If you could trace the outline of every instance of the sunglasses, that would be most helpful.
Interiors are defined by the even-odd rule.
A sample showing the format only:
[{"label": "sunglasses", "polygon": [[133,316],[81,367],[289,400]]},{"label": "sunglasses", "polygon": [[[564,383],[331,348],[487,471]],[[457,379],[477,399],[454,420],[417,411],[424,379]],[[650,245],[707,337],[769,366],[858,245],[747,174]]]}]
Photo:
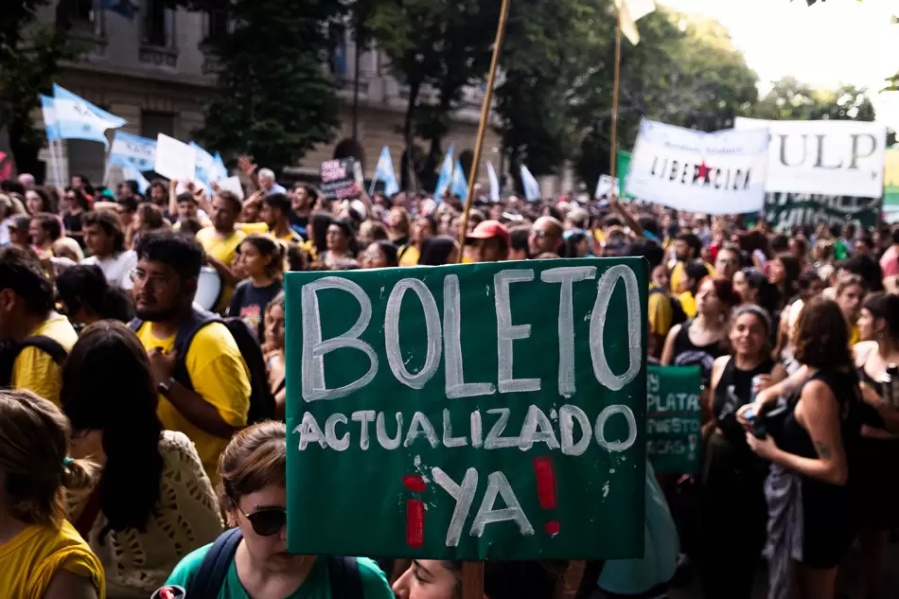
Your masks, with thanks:
[{"label": "sunglasses", "polygon": [[238,511],[245,516],[250,523],[255,533],[261,536],[271,536],[280,532],[286,524],[286,509],[282,508],[265,508],[249,514],[237,507]]}]

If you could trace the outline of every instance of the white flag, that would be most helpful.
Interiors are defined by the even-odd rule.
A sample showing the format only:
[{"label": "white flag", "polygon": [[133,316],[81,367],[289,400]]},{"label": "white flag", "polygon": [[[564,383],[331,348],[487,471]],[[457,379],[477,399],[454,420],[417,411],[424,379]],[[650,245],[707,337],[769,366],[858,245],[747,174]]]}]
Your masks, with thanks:
[{"label": "white flag", "polygon": [[529,201],[538,201],[542,199],[542,196],[538,182],[526,166],[523,163],[520,168],[521,177],[526,199]]},{"label": "white flag", "polygon": [[640,39],[638,30],[636,26],[636,22],[643,17],[655,10],[655,4],[654,0],[614,0],[619,13],[621,31],[628,39],[634,45],[638,44]]},{"label": "white flag", "polygon": [[488,169],[488,174],[490,186],[490,200],[497,203],[500,199],[500,187],[498,178],[491,161],[488,161],[487,165]]}]

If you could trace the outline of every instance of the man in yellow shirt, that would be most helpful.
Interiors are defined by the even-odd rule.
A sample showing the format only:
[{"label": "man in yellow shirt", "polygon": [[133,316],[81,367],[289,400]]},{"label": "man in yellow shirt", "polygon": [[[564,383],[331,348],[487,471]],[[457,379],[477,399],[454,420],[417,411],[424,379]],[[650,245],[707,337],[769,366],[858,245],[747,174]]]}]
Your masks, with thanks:
[{"label": "man in yellow shirt", "polygon": [[713,267],[703,261],[701,257],[702,247],[702,243],[698,236],[692,233],[681,233],[676,238],[674,242],[675,254],[676,262],[671,270],[670,279],[671,292],[677,296],[687,290],[683,286],[685,265],[692,262],[700,262],[705,265],[707,271],[709,276],[715,276],[715,271]]},{"label": "man in yellow shirt", "polygon": [[263,220],[267,225],[269,229],[269,233],[278,240],[290,243],[300,244],[304,241],[301,236],[291,228],[290,219],[292,202],[288,196],[282,193],[275,193],[263,197],[261,215]]},{"label": "man in yellow shirt", "polygon": [[58,314],[53,310],[54,302],[53,285],[44,274],[39,263],[21,248],[9,247],[0,252],[0,348],[0,387],[10,386],[17,389],[27,389],[58,405],[61,382],[60,364],[77,340],[77,334],[65,316]]},{"label": "man in yellow shirt", "polygon": [[211,207],[212,226],[204,228],[197,233],[196,238],[205,251],[207,263],[216,270],[222,280],[222,289],[219,300],[215,308],[217,312],[222,312],[228,306],[235,287],[241,280],[233,272],[231,268],[242,240],[246,237],[246,233],[234,227],[241,210],[241,203],[237,196],[227,190],[219,190],[212,200]]},{"label": "man in yellow shirt", "polygon": [[141,235],[135,248],[138,258],[133,290],[137,315],[140,320],[136,327],[137,336],[148,353],[152,372],[160,395],[158,414],[165,428],[183,432],[194,442],[205,470],[214,484],[217,480],[216,467],[218,459],[234,432],[246,425],[251,391],[249,374],[236,342],[226,326],[220,322],[214,322],[199,329],[190,341],[184,356],[177,355],[175,348],[176,335],[197,318],[192,305],[201,266],[204,260],[202,249],[194,239],[167,231],[155,231]]}]

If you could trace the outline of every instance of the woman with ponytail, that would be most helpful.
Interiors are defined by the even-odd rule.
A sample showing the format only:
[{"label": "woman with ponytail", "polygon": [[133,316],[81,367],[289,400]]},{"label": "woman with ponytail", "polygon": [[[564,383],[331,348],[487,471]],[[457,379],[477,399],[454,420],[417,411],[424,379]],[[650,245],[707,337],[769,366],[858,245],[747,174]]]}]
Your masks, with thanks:
[{"label": "woman with ponytail", "polygon": [[128,323],[135,315],[132,299],[125,291],[109,285],[101,268],[95,265],[76,265],[67,269],[58,276],[56,282],[58,297],[65,312],[74,325],[89,325],[101,320],[116,320]]},{"label": "woman with ponytail", "polygon": [[150,371],[147,355],[134,333],[120,322],[107,320],[98,322],[87,328],[73,348],[63,368],[61,402],[75,432],[72,453],[76,456],[91,456],[102,468],[96,484],[72,500],[69,515],[76,528],[84,537],[103,565],[110,599],[146,598],[164,582],[165,578],[184,555],[214,539],[221,532],[222,522],[210,481],[204,471],[194,445],[182,432],[164,431],[157,415],[157,394]]},{"label": "woman with ponytail", "polygon": [[65,416],[53,403],[25,390],[2,390],[0,394],[0,588],[3,596],[19,599],[102,599],[106,596],[103,569],[98,559],[72,525],[65,518],[64,493],[89,487],[94,469],[91,463],[69,457],[70,428]]},{"label": "woman with ponytail", "polygon": [[285,258],[285,245],[268,234],[251,234],[244,239],[238,248],[240,266],[249,278],[237,285],[227,312],[229,316],[241,318],[260,341],[264,341],[264,316],[267,305],[283,288],[283,278]]}]

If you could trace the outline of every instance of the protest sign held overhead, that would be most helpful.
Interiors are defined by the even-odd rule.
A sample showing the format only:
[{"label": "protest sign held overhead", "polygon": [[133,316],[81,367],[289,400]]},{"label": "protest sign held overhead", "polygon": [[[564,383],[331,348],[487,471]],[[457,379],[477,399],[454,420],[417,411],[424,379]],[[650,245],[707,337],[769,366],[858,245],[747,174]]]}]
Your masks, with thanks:
[{"label": "protest sign held overhead", "polygon": [[767,161],[768,137],[766,130],[745,132],[725,131],[705,133],[643,119],[627,174],[626,192],[640,199],[683,210],[714,214],[728,214],[758,211],[763,207]]},{"label": "protest sign held overhead", "polygon": [[296,553],[425,557],[451,560],[642,557],[645,448],[645,383],[646,261],[636,258],[520,262],[329,273],[289,273],[286,278],[288,391],[288,505],[288,547]]},{"label": "protest sign held overhead", "polygon": [[683,474],[694,474],[698,472],[701,445],[700,366],[667,366],[649,365],[647,375],[647,454],[657,472]]},{"label": "protest sign held overhead", "polygon": [[325,197],[333,199],[343,199],[357,196],[354,162],[353,157],[324,161],[320,166],[321,192]]},{"label": "protest sign held overhead", "polygon": [[881,197],[883,192],[884,155],[886,143],[886,128],[883,124],[871,122],[835,120],[805,121],[772,121],[737,117],[734,124],[735,129],[743,131],[768,129],[771,137],[768,159],[767,191],[862,197]]},{"label": "protest sign held overhead", "polygon": [[157,139],[157,145],[154,169],[158,174],[170,179],[176,179],[183,183],[194,179],[196,168],[196,153],[193,147],[169,136],[159,133]]},{"label": "protest sign held overhead", "polygon": [[837,224],[841,225],[851,223],[858,227],[872,227],[876,224],[881,203],[880,198],[857,197],[822,194],[812,194],[781,192],[768,192],[766,196],[764,212],[765,220],[779,230],[789,230],[795,226],[815,226],[822,221],[830,225]]}]

